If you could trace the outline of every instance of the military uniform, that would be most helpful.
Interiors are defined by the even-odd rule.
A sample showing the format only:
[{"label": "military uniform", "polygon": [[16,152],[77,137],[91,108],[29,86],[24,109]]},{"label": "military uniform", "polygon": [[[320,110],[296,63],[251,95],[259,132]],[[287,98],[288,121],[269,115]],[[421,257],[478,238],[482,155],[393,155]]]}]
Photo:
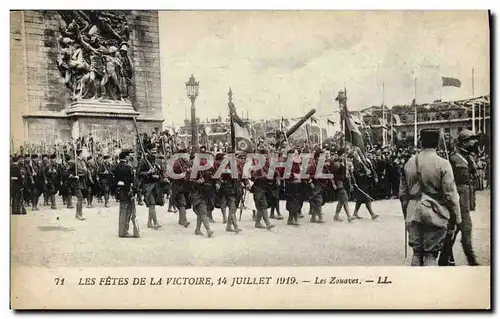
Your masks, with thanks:
[{"label": "military uniform", "polygon": [[439,139],[439,130],[424,129],[420,131],[424,149],[418,154],[410,158],[406,164],[401,178],[399,194],[409,235],[409,245],[413,250],[412,266],[437,266],[437,257],[442,248],[449,223],[460,223],[460,210],[458,193],[455,184],[453,171],[449,162],[438,156],[435,149]]},{"label": "military uniform", "polygon": [[373,189],[374,184],[377,184],[377,174],[369,162],[367,167],[360,159],[355,159],[353,162],[353,171],[354,193],[356,201],[353,217],[358,219],[362,218],[357,214],[362,204],[365,204],[372,218],[375,219],[379,217],[378,215],[373,212],[371,205],[372,198],[370,198],[370,194],[374,194]]},{"label": "military uniform", "polygon": [[10,165],[10,188],[11,196],[12,214],[26,214],[26,212],[23,201],[23,196],[24,180],[26,176],[26,172],[23,166],[18,163],[19,159],[16,155],[12,160],[12,162]]},{"label": "military uniform", "polygon": [[[104,156],[104,161],[99,164],[97,170],[98,182],[102,191],[104,198],[104,203],[105,207],[110,207],[109,202],[111,187],[113,182],[114,176],[113,169],[114,171],[113,165],[109,161],[109,155]],[[117,195],[119,195],[118,193],[117,191]],[[132,176],[133,178],[133,173]]]},{"label": "military uniform", "polygon": [[49,198],[51,209],[56,209],[56,200],[55,196],[61,186],[60,168],[56,162],[55,163],[56,155],[52,154],[50,163],[45,166],[43,172],[43,176],[45,183],[45,188]]},{"label": "military uniform", "polygon": [[[268,207],[268,194],[270,191],[270,182],[268,179],[269,162],[268,159],[261,169],[255,170],[252,172],[252,176],[253,184],[251,190],[253,194],[254,201],[257,214],[255,222],[255,228],[267,228],[269,230],[275,227],[270,222],[267,209]],[[267,154],[267,150],[260,150],[260,154]],[[264,227],[261,223],[262,218],[267,226]]]},{"label": "military uniform", "polygon": [[314,159],[310,163],[308,168],[307,173],[310,177],[310,198],[309,200],[311,212],[311,217],[310,222],[315,223],[324,223],[323,215],[322,211],[322,207],[325,203],[325,195],[327,187],[332,187],[331,180],[323,178],[315,178],[321,173],[325,175],[330,173],[329,169],[326,165],[322,167],[322,172],[318,172],[318,159],[321,153],[316,153]]},{"label": "military uniform", "polygon": [[[348,179],[349,173],[347,167],[344,162],[342,158],[335,158],[332,167],[332,171],[334,178],[336,189],[336,193],[337,205],[334,217],[334,220],[341,221],[339,215],[342,208],[344,208],[350,222],[353,218],[350,213],[349,206],[349,198],[347,190],[349,183]],[[344,149],[338,151],[338,156],[342,156],[344,153]]]},{"label": "military uniform", "polygon": [[[186,209],[191,205],[190,190],[191,186],[189,182],[190,166],[189,161],[185,158],[178,158],[173,165],[173,172],[176,174],[180,174],[185,173],[184,178],[170,180],[171,184],[171,197],[173,204],[179,211],[179,215],[178,224],[187,227],[191,224],[187,220]],[[185,153],[185,150],[179,150],[178,154]]]},{"label": "military uniform", "polygon": [[140,237],[140,230],[136,215],[136,210],[134,198],[135,192],[133,185],[134,181],[134,173],[133,168],[126,160],[126,153],[122,153],[120,156],[120,161],[114,169],[113,173],[116,179],[116,185],[117,197],[119,200],[119,214],[118,237],[129,237],[128,231],[130,223],[132,221],[133,229],[133,237],[138,238]]},{"label": "military uniform", "polygon": [[92,157],[93,156],[89,156],[86,163],[88,171],[88,176],[87,180],[88,184],[86,186],[85,194],[87,201],[87,208],[92,208],[93,206],[93,198],[95,193],[98,186],[97,179],[97,167]]},{"label": "military uniform", "polygon": [[453,245],[459,232],[461,232],[461,241],[463,249],[469,265],[473,266],[478,265],[472,246],[472,223],[470,213],[475,208],[473,200],[474,196],[473,181],[472,177],[474,168],[467,155],[459,151],[450,156],[450,161],[453,172],[455,178],[456,188],[458,192],[460,201],[460,211],[462,223],[450,223],[448,230],[448,234],[445,241],[442,253],[439,260],[439,264],[443,266],[451,266],[455,265],[453,253]]},{"label": "military uniform", "polygon": [[160,177],[162,174],[161,169],[155,162],[154,158],[150,158],[149,162],[144,158],[140,166],[139,173],[141,175],[143,184],[143,188],[144,202],[148,208],[148,220],[147,224],[148,228],[152,228],[157,229],[161,227],[157,220],[156,212],[155,207],[158,204],[162,204],[158,197],[159,193],[161,193],[160,182]]},{"label": "military uniform", "polygon": [[[72,182],[72,188],[77,200],[75,217],[80,220],[84,220],[85,218],[83,212],[83,205],[84,193],[87,189],[89,184],[88,178],[89,174],[88,168],[86,163],[82,158],[77,158],[70,162],[69,169],[70,175],[69,177]],[[77,151],[81,153],[81,150]]]},{"label": "military uniform", "polygon": [[[225,173],[221,174],[220,181],[220,187],[218,191],[218,195],[222,212],[223,214],[223,218],[226,219],[225,209],[228,208],[229,212],[227,218],[226,231],[239,233],[241,230],[238,225],[236,214],[238,205],[242,196],[242,184],[243,180],[242,177],[243,170],[237,165],[236,169],[238,170],[238,179],[233,179],[230,173]],[[214,167],[217,171],[220,168],[221,162],[216,160]],[[236,163],[231,163],[232,165]]]},{"label": "military uniform", "polygon": [[[197,220],[195,232],[196,235],[204,235],[201,229],[201,225],[203,224],[207,232],[207,237],[212,237],[213,232],[210,228],[209,220],[207,214],[207,207],[208,197],[212,192],[206,192],[206,183],[211,177],[213,173],[213,167],[209,169],[202,171],[198,171],[196,175],[190,178],[191,182],[191,204],[193,210],[197,216]],[[201,160],[201,165],[205,165],[207,160]]]},{"label": "military uniform", "polygon": [[73,189],[72,185],[73,183],[72,178],[70,178],[71,173],[70,169],[70,165],[71,159],[69,154],[64,154],[64,160],[62,163],[60,170],[61,183],[61,187],[59,193],[62,197],[64,204],[70,209],[74,208],[72,204]]}]

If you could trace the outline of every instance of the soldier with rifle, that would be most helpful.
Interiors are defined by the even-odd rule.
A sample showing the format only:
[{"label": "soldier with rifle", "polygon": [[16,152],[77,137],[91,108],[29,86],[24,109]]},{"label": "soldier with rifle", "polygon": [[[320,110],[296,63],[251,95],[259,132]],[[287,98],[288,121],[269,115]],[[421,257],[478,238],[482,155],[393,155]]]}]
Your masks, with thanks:
[{"label": "soldier with rifle", "polygon": [[304,182],[301,177],[300,170],[302,163],[300,152],[297,149],[293,150],[293,149],[289,151],[288,155],[293,157],[293,162],[290,176],[289,177],[286,182],[287,196],[286,204],[286,208],[289,214],[287,225],[299,226],[298,219],[301,214],[301,210],[303,205],[303,195],[306,190],[304,186]]},{"label": "soldier with rifle", "polygon": [[191,204],[193,210],[197,216],[195,235],[203,236],[204,235],[201,229],[202,223],[207,233],[208,238],[212,237],[214,232],[210,229],[210,223],[207,214],[207,209],[209,198],[212,194],[211,190],[207,191],[207,183],[209,183],[212,177],[215,172],[213,166],[206,170],[198,170],[197,167],[207,165],[207,159],[195,156],[192,167],[193,171],[189,175],[191,186]]},{"label": "soldier with rifle", "polygon": [[157,153],[156,149],[151,149],[149,154],[144,156],[139,166],[139,171],[143,184],[143,189],[144,201],[148,209],[148,218],[147,227],[150,228],[158,229],[163,226],[158,223],[155,207],[157,204],[163,206],[158,197],[161,192],[160,178],[163,174],[159,165],[156,164],[156,159]]},{"label": "soldier with rifle", "polygon": [[[310,162],[307,173],[310,177],[309,185],[311,190],[310,193],[311,195],[309,199],[311,211],[311,216],[310,223],[323,223],[325,222],[323,217],[322,208],[325,202],[326,191],[328,187],[334,187],[331,179],[322,178],[317,171],[322,167],[318,167],[319,162],[321,154],[321,150],[316,150],[314,154],[314,159]],[[324,175],[330,174],[329,167],[324,165],[323,162],[322,172],[319,172]]]},{"label": "soldier with rifle", "polygon": [[63,155],[63,160],[61,166],[60,174],[61,180],[61,187],[59,193],[62,197],[63,201],[63,205],[70,209],[74,208],[72,204],[72,200],[73,192],[72,185],[73,181],[70,177],[71,173],[70,166],[72,160],[69,154],[65,153]]},{"label": "soldier with rifle", "polygon": [[[253,184],[251,188],[253,195],[256,211],[255,228],[271,230],[276,225],[271,224],[269,218],[267,208],[268,210],[268,194],[270,191],[270,182],[268,178],[268,172],[270,164],[268,156],[262,168],[256,170],[252,172],[252,176]],[[262,146],[258,150],[260,154],[268,155],[268,150]],[[261,224],[262,218],[267,226]],[[257,164],[256,162],[253,164]]]},{"label": "soldier with rifle", "polygon": [[97,180],[100,186],[100,188],[104,197],[104,205],[106,208],[109,207],[110,189],[112,185],[114,177],[114,172],[113,174],[114,169],[109,155],[104,155],[103,161],[98,164],[97,173]]},{"label": "soldier with rifle", "polygon": [[378,184],[378,176],[372,165],[368,162],[364,163],[357,152],[353,152],[353,165],[352,184],[354,188],[354,193],[356,201],[353,218],[362,219],[358,214],[360,207],[364,203],[373,221],[380,216],[373,212],[371,203],[374,199],[369,195],[374,193],[374,188],[373,186]]},{"label": "soldier with rifle", "polygon": [[75,160],[70,162],[69,169],[70,173],[69,178],[72,184],[72,188],[77,200],[75,217],[80,220],[85,220],[83,212],[83,206],[84,192],[88,189],[89,181],[89,170],[85,161],[82,153],[82,149],[75,149]]},{"label": "soldier with rifle", "polygon": [[61,170],[59,166],[56,162],[57,154],[51,154],[49,163],[44,167],[43,172],[43,177],[45,185],[45,189],[49,197],[50,204],[52,209],[57,209],[56,204],[56,200],[55,196],[60,188],[61,186],[61,181],[60,170]]},{"label": "soldier with rifle", "polygon": [[88,182],[86,192],[85,194],[87,199],[87,208],[93,208],[93,201],[94,195],[98,186],[97,179],[97,166],[92,156],[88,156],[87,159],[86,163],[88,170]]},{"label": "soldier with rifle", "polygon": [[[238,198],[239,199],[241,198],[242,190],[242,185],[245,181],[242,178],[243,166],[240,170],[237,164],[238,175],[236,179],[233,179],[231,173],[222,173],[220,176],[220,189],[217,191],[224,220],[227,222],[226,227],[226,232],[235,232],[237,235],[241,230],[238,225],[238,222],[236,216]],[[224,158],[219,157],[222,154],[217,154],[216,161],[214,166],[215,170],[219,170]],[[228,210],[228,215],[226,221],[226,207]],[[230,165],[235,165],[237,162],[230,162]],[[232,157],[235,153],[230,153]],[[249,181],[246,181],[247,186]]]},{"label": "soldier with rifle", "polygon": [[[185,174],[184,178],[173,178],[170,180],[171,186],[171,197],[173,204],[179,211],[179,215],[178,224],[186,228],[191,224],[187,220],[186,210],[190,205],[190,196],[189,196],[191,188],[190,189],[189,177],[191,166],[187,158],[182,158],[182,157],[175,160],[173,164],[173,172],[178,175]],[[184,148],[180,148],[177,150],[177,154],[187,154],[187,150]]]}]

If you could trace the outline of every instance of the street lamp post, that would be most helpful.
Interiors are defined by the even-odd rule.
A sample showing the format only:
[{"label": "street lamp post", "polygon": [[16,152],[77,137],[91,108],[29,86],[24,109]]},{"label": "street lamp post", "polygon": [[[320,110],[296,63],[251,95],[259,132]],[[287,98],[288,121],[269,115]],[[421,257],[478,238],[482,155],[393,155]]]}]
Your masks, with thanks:
[{"label": "street lamp post", "polygon": [[198,133],[196,120],[195,107],[195,101],[198,95],[199,87],[199,82],[196,81],[192,74],[187,83],[185,83],[186,87],[187,95],[191,102],[191,133],[192,145],[193,151],[197,151],[199,146],[198,143]]}]

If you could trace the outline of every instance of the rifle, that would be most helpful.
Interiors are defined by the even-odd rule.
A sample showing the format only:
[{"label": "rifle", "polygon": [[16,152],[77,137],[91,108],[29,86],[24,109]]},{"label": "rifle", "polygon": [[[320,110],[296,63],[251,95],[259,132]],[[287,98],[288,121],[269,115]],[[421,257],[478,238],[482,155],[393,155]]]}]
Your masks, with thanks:
[{"label": "rifle", "polygon": [[246,197],[247,191],[245,187],[244,192],[242,198],[242,200],[240,206],[239,220],[241,223],[242,215],[243,211]]},{"label": "rifle", "polygon": [[144,149],[144,148],[141,137],[140,136],[135,117],[133,117],[134,126],[136,133],[136,135],[139,140],[140,149],[144,158],[149,166],[150,170],[151,168],[152,170],[153,166],[147,158],[146,153]]}]

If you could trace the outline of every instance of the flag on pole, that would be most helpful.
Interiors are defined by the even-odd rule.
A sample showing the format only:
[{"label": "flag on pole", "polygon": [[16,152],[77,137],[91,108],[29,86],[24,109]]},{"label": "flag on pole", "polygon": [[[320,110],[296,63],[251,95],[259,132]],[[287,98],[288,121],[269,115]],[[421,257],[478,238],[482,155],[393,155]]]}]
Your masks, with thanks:
[{"label": "flag on pole", "polygon": [[388,126],[387,120],[380,118],[379,121],[382,128],[382,129],[387,130],[389,129],[389,124]]},{"label": "flag on pole", "polygon": [[442,86],[445,87],[450,86],[460,88],[461,86],[461,82],[459,79],[450,77],[442,77]]},{"label": "flag on pole", "polygon": [[345,135],[345,140],[350,143],[354,146],[359,147],[364,154],[365,150],[362,134],[352,114],[348,113],[347,106],[344,106],[345,124],[345,129],[344,127]]},{"label": "flag on pole", "polygon": [[401,120],[399,115],[397,114],[393,114],[393,118],[395,122],[396,126],[397,125],[401,124]]}]

